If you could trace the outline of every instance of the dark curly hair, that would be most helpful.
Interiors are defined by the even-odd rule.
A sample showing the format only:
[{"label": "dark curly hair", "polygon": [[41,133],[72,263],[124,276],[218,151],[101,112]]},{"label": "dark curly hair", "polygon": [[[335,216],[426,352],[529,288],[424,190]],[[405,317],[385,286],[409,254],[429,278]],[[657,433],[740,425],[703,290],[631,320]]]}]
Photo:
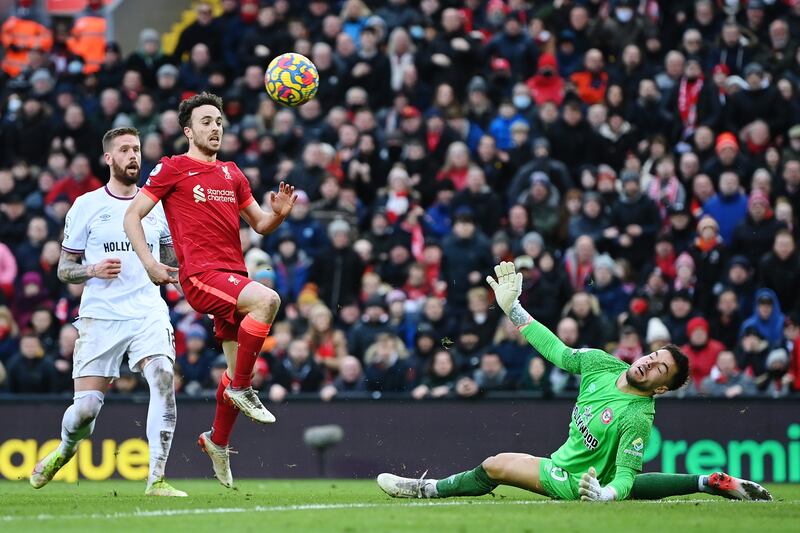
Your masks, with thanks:
[{"label": "dark curly hair", "polygon": [[183,100],[180,104],[178,110],[178,115],[179,123],[182,128],[190,127],[192,111],[198,107],[205,105],[210,105],[215,107],[223,114],[223,103],[222,98],[212,93],[204,92]]},{"label": "dark curly hair", "polygon": [[662,347],[662,349],[667,350],[671,355],[676,364],[676,371],[668,385],[668,390],[676,390],[682,387],[689,380],[690,366],[688,357],[683,353],[679,347],[673,344],[669,344]]}]

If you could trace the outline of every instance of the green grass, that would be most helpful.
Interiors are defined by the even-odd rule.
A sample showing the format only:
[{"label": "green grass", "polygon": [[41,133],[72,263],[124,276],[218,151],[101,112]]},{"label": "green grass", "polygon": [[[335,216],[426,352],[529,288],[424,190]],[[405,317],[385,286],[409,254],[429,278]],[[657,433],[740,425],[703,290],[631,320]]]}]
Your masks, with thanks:
[{"label": "green grass", "polygon": [[772,531],[787,533],[800,523],[800,485],[773,485],[769,487],[777,501],[770,503],[733,502],[701,495],[657,502],[630,502],[599,504],[584,504],[577,502],[551,502],[521,490],[501,486],[493,496],[435,501],[393,500],[384,495],[373,481],[333,480],[241,480],[236,491],[226,490],[214,481],[173,480],[176,487],[188,491],[191,497],[184,499],[147,498],[143,496],[144,483],[113,480],[72,484],[55,482],[36,492],[25,482],[0,482],[0,531],[34,533],[45,531],[71,532],[124,531],[214,533],[323,531],[416,532],[562,531],[567,532],[631,531],[641,533],[655,529],[680,532],[701,531],[707,533],[741,531],[757,533]]}]

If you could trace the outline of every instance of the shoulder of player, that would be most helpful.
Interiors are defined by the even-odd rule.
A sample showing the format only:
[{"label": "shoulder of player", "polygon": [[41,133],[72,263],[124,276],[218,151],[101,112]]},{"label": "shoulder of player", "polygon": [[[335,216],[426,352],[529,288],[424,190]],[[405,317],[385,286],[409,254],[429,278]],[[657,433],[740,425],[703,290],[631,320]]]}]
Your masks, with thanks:
[{"label": "shoulder of player", "polygon": [[592,365],[593,369],[602,370],[622,370],[626,369],[630,366],[613,355],[601,349],[593,348],[581,348],[572,350],[574,354],[584,357],[583,364],[587,364]]},{"label": "shoulder of player", "polygon": [[651,425],[654,419],[655,409],[655,403],[653,397],[645,397],[643,396],[629,402],[627,406],[619,414],[621,423],[630,427],[640,425]]},{"label": "shoulder of player", "polygon": [[162,157],[150,173],[147,184],[149,184],[151,178],[163,180],[171,180],[178,181],[189,176],[185,171],[190,165],[190,161],[186,161],[186,155],[176,155],[174,156],[166,156]]}]

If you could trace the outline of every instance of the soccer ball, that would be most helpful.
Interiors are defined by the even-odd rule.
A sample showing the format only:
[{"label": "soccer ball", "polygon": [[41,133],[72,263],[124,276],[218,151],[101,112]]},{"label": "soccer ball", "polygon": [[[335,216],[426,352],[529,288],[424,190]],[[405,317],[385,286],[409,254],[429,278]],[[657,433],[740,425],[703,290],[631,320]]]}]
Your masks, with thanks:
[{"label": "soccer ball", "polygon": [[316,66],[306,57],[297,53],[284,53],[273,59],[270,63],[265,74],[265,86],[268,94],[275,102],[292,107],[300,106],[314,97],[318,88],[319,78]]}]

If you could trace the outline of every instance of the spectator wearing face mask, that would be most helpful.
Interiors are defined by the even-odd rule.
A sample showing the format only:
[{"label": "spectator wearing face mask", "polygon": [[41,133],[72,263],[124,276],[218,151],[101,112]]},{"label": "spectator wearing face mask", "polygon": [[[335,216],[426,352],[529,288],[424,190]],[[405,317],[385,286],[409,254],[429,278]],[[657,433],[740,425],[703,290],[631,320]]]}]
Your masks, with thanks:
[{"label": "spectator wearing face mask", "polygon": [[600,14],[590,28],[589,33],[590,37],[604,53],[612,55],[620,54],[625,46],[632,44],[643,46],[647,37],[655,34],[655,29],[650,21],[636,12],[638,2],[631,0],[616,0],[610,3],[613,9],[606,15]]},{"label": "spectator wearing face mask", "polygon": [[541,105],[546,102],[552,102],[559,106],[562,102],[564,97],[564,91],[565,81],[559,74],[557,60],[555,55],[545,52],[539,58],[536,73],[525,82],[530,90],[532,98],[536,105]]},{"label": "spectator wearing face mask", "polygon": [[765,367],[765,373],[757,377],[755,380],[760,391],[767,396],[773,398],[778,398],[786,396],[791,392],[790,387],[794,377],[789,372],[789,357],[786,349],[781,347],[771,350],[766,357]]}]

